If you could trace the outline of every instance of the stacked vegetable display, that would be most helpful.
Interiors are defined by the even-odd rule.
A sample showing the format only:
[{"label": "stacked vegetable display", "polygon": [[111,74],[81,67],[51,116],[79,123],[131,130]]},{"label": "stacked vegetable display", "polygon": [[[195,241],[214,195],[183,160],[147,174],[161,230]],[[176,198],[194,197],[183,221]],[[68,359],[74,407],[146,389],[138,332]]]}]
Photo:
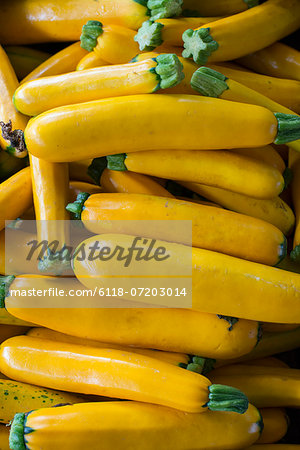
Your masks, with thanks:
[{"label": "stacked vegetable display", "polygon": [[[278,354],[299,348],[300,338],[300,55],[298,51],[279,41],[300,28],[300,0],[116,0],[60,0],[54,3],[47,0],[3,0],[0,7],[0,142],[0,423],[0,449],[24,450],[81,449],[125,450],[300,449],[298,438],[285,439],[289,422],[285,408],[300,408],[300,366],[286,364]],[[163,247],[171,257],[174,274],[191,274],[192,304],[180,307],[161,307],[153,294],[146,305],[141,299],[119,296],[111,308],[110,290],[114,287],[115,264],[75,257],[72,261],[53,258],[65,250],[70,238],[69,219],[77,219],[87,235],[76,243],[92,249],[99,241],[105,248],[129,248],[135,236],[155,240],[156,249]],[[48,252],[39,260],[26,260],[29,241],[59,241],[57,253]],[[60,297],[49,292],[95,290],[102,289],[90,300],[74,295],[71,305],[62,305]],[[34,306],[28,297],[15,294],[41,285],[50,293]],[[129,288],[134,285],[141,263],[133,259],[126,273]],[[191,240],[186,232],[176,233],[175,221],[190,221]],[[8,232],[13,237],[14,251],[8,251],[5,239]],[[34,222],[34,232],[18,229],[29,220]],[[37,49],[32,44],[44,44]]]}]

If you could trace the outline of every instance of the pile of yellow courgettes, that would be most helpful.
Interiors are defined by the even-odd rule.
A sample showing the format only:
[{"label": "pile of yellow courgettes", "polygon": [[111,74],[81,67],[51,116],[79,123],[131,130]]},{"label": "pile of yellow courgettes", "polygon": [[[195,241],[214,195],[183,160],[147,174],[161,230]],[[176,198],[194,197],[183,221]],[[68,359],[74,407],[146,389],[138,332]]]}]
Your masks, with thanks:
[{"label": "pile of yellow courgettes", "polygon": [[[284,439],[289,423],[285,408],[300,408],[300,367],[291,367],[277,355],[300,347],[300,116],[300,52],[281,41],[300,28],[300,0],[67,0],[2,0],[0,8],[0,335],[0,449],[25,450],[170,450],[299,449],[300,441]],[[164,246],[172,257],[174,274],[191,272],[192,300],[190,307],[159,307],[152,288],[148,307],[137,297],[135,307],[129,306],[127,297],[119,294],[115,307],[109,307],[115,266],[97,259],[75,258],[71,265],[55,265],[48,255],[40,261],[26,259],[29,240],[68,243],[68,220],[79,220],[87,235],[81,245],[92,246],[100,240],[103,246],[129,248],[134,235],[149,238]],[[45,299],[51,302],[34,308],[25,295],[20,302],[17,291],[28,291],[39,282],[52,293],[62,289],[71,292],[102,287],[95,299],[104,307],[87,307],[85,298],[73,298],[71,307],[61,306],[58,294]],[[174,232],[176,221],[189,221],[191,234]],[[35,231],[25,232],[18,228],[28,220],[35,224]],[[8,254],[6,238],[8,227],[15,249]],[[131,263],[130,276],[138,274],[140,264]],[[66,266],[72,276],[64,277]],[[127,286],[135,288],[133,277]]]}]

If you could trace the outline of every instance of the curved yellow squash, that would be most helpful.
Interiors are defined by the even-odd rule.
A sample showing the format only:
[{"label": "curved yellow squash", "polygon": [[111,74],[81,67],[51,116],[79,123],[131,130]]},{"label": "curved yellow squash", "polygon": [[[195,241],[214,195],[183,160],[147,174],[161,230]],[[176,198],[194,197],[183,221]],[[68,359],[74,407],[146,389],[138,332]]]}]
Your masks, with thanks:
[{"label": "curved yellow squash", "polygon": [[[136,448],[137,442],[139,450],[155,450],[163,446],[164,450],[189,450],[193,448],[200,450],[236,450],[255,442],[259,436],[262,426],[259,412],[254,406],[250,405],[246,413],[242,415],[233,413],[209,412],[202,414],[188,414],[168,408],[135,402],[102,402],[43,409],[31,412],[27,415],[18,415],[15,419],[10,438],[16,445],[26,442],[27,450],[51,450],[55,448],[67,450],[81,450],[84,446],[90,450],[98,450],[100,441],[102,450],[110,450],[114,448],[121,450],[129,450]],[[20,447],[14,446],[10,448],[17,450]]]}]

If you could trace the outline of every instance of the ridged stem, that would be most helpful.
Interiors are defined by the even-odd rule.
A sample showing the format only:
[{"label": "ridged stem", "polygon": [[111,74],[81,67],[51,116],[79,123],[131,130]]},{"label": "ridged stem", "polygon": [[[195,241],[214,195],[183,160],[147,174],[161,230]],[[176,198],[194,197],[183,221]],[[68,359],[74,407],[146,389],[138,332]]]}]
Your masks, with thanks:
[{"label": "ridged stem", "polygon": [[290,114],[278,113],[274,113],[278,123],[278,127],[276,139],[275,138],[274,143],[279,145],[294,141],[300,139],[300,117],[296,115]]},{"label": "ridged stem", "polygon": [[96,47],[98,38],[103,32],[103,26],[101,22],[94,20],[89,20],[82,28],[82,33],[80,37],[81,45],[81,47],[90,52],[93,51],[94,47]]},{"label": "ridged stem", "polygon": [[245,413],[247,411],[249,403],[248,399],[245,394],[238,389],[228,386],[217,384],[213,384],[208,388],[209,392],[209,400],[205,406],[214,411],[228,411],[235,412],[241,414]]},{"label": "ridged stem", "polygon": [[217,98],[221,96],[223,92],[229,89],[229,88],[226,82],[228,78],[220,72],[214,70],[207,67],[201,67],[196,70],[192,76],[191,81],[191,87],[202,95],[204,96]]},{"label": "ridged stem", "polygon": [[120,154],[110,155],[106,157],[107,159],[107,167],[109,170],[122,171],[127,171],[127,168],[125,164],[125,160],[127,156],[127,154],[126,153],[122,153]]},{"label": "ridged stem", "polygon": [[88,175],[90,176],[97,185],[100,185],[100,182],[101,176],[103,172],[107,166],[107,161],[106,157],[100,157],[98,158],[94,158],[91,163],[87,170]]},{"label": "ridged stem", "polygon": [[69,203],[66,207],[67,211],[68,211],[73,214],[73,219],[77,220],[81,220],[81,215],[84,205],[85,201],[87,200],[90,195],[91,194],[80,192],[77,196],[76,200],[72,203]]},{"label": "ridged stem", "polygon": [[180,15],[182,11],[183,0],[147,0],[147,7],[150,12],[152,21],[158,19],[171,17]]},{"label": "ridged stem", "polygon": [[1,276],[0,279],[0,308],[5,308],[5,299],[8,294],[10,286],[15,278],[15,276],[11,275],[7,275],[9,276]]},{"label": "ridged stem", "polygon": [[156,74],[158,78],[159,82],[155,90],[161,89],[165,89],[176,86],[178,84],[184,79],[183,66],[176,54],[160,54],[155,58],[157,65],[153,70]]},{"label": "ridged stem", "polygon": [[5,150],[10,154],[14,156],[19,158],[23,158],[27,156],[27,150],[24,138],[24,132],[19,129],[12,130],[12,123],[10,119],[9,122],[5,123],[1,120],[0,124],[2,131],[2,135],[4,139],[10,142],[10,146]]},{"label": "ridged stem", "polygon": [[43,273],[47,273],[48,275],[59,276],[65,272],[71,269],[71,256],[66,246],[64,246],[59,252],[53,253],[49,248],[47,254],[44,258],[39,261],[38,266],[38,270]]},{"label": "ridged stem", "polygon": [[25,413],[17,413],[15,415],[11,426],[9,438],[9,445],[12,450],[26,450],[26,447],[24,439],[24,428],[26,416]]},{"label": "ridged stem", "polygon": [[164,25],[158,22],[154,22],[151,20],[146,20],[142,25],[133,39],[139,44],[140,51],[152,51],[163,43],[162,36],[162,30]]},{"label": "ridged stem", "polygon": [[183,58],[192,58],[197,64],[202,65],[206,64],[210,55],[219,48],[219,44],[210,36],[210,28],[201,28],[197,30],[189,29],[184,32],[182,36],[184,44],[184,50],[182,54]]}]

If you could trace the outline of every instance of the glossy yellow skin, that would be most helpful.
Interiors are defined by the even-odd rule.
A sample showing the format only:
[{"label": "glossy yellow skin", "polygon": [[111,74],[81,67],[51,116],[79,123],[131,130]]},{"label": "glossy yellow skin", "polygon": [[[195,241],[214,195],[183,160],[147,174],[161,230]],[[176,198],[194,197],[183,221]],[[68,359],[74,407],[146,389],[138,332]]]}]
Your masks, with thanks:
[{"label": "glossy yellow skin", "polygon": [[83,402],[82,398],[76,395],[47,389],[32,385],[18,382],[11,380],[1,379],[0,384],[1,406],[2,406],[0,414],[0,422],[7,424],[11,421],[16,413],[22,412],[26,412],[29,410],[47,407],[51,407],[63,403],[71,403],[71,404]]},{"label": "glossy yellow skin", "polygon": [[[193,309],[198,311],[244,318],[252,320],[267,321],[282,323],[300,323],[299,301],[300,291],[300,275],[290,272],[208,250],[192,247],[192,269]],[[124,271],[124,263],[115,257],[103,263],[100,258],[90,261],[86,259],[80,262],[79,257],[74,259],[73,266],[75,274],[84,285],[91,289],[99,285],[101,275],[101,287],[112,286],[113,280],[106,275],[120,274],[124,275],[122,282],[127,289],[132,283],[131,276],[139,274],[146,274],[136,265],[140,263],[136,259],[132,259],[129,266]],[[177,273],[189,274],[191,259],[191,250],[188,246],[162,241],[156,241],[155,246],[164,246],[168,259],[159,262],[159,273],[167,273],[171,275]],[[103,234],[84,240],[86,246],[93,245],[97,241],[101,248],[106,247],[113,249],[118,245],[128,249],[132,244],[135,236],[113,234]],[[147,262],[147,273],[157,273],[158,269],[157,262],[153,259]]]},{"label": "glossy yellow skin", "polygon": [[291,184],[291,191],[293,204],[293,208],[295,213],[296,219],[295,229],[293,243],[293,249],[300,244],[300,200],[299,196],[300,188],[300,157],[299,153],[289,148],[289,166],[292,170],[293,178]]},{"label": "glossy yellow skin", "polygon": [[23,336],[19,336],[8,339],[0,346],[0,369],[5,375],[22,382],[32,383],[42,386],[66,391],[139,401],[167,406],[187,412],[196,413],[205,412],[208,400],[210,381],[205,377],[197,373],[189,371],[150,357],[126,351],[113,349],[104,349]]},{"label": "glossy yellow skin", "polygon": [[257,441],[257,444],[269,444],[274,443],[282,439],[285,435],[287,431],[288,427],[288,418],[286,414],[284,409],[280,408],[261,408],[260,412],[262,416],[264,427],[261,435]]},{"label": "glossy yellow skin", "polygon": [[100,20],[104,23],[114,23],[135,29],[139,28],[143,22],[148,19],[147,12],[147,8],[132,0],[124,0],[120,1],[104,0],[99,1],[89,0],[82,1],[78,0],[25,0],[22,4],[17,0],[3,0],[2,5],[0,41],[5,44],[16,45],[34,43],[62,41],[74,41],[79,39],[83,25],[89,20]]},{"label": "glossy yellow skin", "polygon": [[[278,112],[288,114],[295,114],[293,111],[283,106],[263,95],[231,79],[227,79],[226,83],[228,87],[219,97],[220,98],[232,101],[243,102],[255,105],[263,106],[273,112]],[[300,139],[289,143],[290,147],[300,152]]]},{"label": "glossy yellow skin", "polygon": [[0,341],[1,343],[7,339],[11,337],[19,335],[24,334],[28,331],[29,328],[24,326],[12,325],[1,324],[0,327]]},{"label": "glossy yellow skin", "polygon": [[10,450],[9,443],[9,428],[4,425],[1,425],[0,428],[0,446],[1,450]]},{"label": "glossy yellow skin", "polygon": [[[25,141],[29,152],[38,157],[53,162],[68,162],[126,152],[145,150],[149,149],[149,139],[153,150],[173,149],[178,150],[201,149],[240,148],[242,142],[245,147],[255,147],[270,144],[277,136],[277,120],[269,110],[257,106],[198,96],[180,95],[141,94],[114,98],[56,108],[31,119],[25,131]],[[218,127],[218,133],[214,132]]]},{"label": "glossy yellow skin", "polygon": [[98,450],[100,441],[102,450],[110,450],[114,448],[121,450],[129,450],[136,448],[137,442],[139,450],[154,450],[163,446],[164,450],[188,450],[192,449],[203,450],[224,450],[239,449],[254,442],[259,436],[260,431],[258,423],[260,419],[258,410],[250,404],[246,414],[215,412],[209,411],[205,414],[188,414],[164,407],[135,402],[124,402],[115,402],[89,403],[78,405],[61,407],[54,409],[49,408],[31,412],[27,416],[25,425],[35,431],[25,436],[27,448],[31,450],[62,448],[66,450],[81,450],[84,445],[90,450]]},{"label": "glossy yellow skin", "polygon": [[[95,53],[96,57],[104,60],[111,64],[125,64],[131,61],[131,59],[140,53],[139,44],[134,39],[136,32],[123,26],[115,25],[111,23],[103,28],[103,33],[98,37],[96,46],[94,47],[93,52]],[[163,45],[156,48],[157,53],[174,53],[181,57],[182,49],[174,46]]]},{"label": "glossy yellow skin", "polygon": [[24,212],[32,206],[32,188],[30,168],[26,167],[15,174],[0,184],[0,230],[4,229],[6,220],[13,220],[19,217]]},{"label": "glossy yellow skin", "polygon": [[122,26],[109,24],[103,28],[103,33],[98,37],[96,46],[94,47],[93,51],[97,57],[102,59],[112,64],[126,64],[136,55],[140,52],[138,43],[134,41],[135,31]]},{"label": "glossy yellow skin", "polygon": [[69,172],[67,163],[50,163],[30,155],[30,165],[32,177],[32,183],[34,206],[37,224],[37,238],[39,242],[45,240],[50,243],[55,240],[59,240],[59,249],[68,241],[68,235],[66,223],[60,221],[67,221],[69,217],[69,212],[65,209],[69,199]]},{"label": "glossy yellow skin", "polygon": [[14,95],[14,106],[21,112],[30,116],[34,116],[53,108],[61,106],[87,102],[103,98],[116,97],[125,95],[153,93],[159,88],[159,81],[156,73],[152,71],[157,67],[157,61],[150,59],[142,62],[109,66],[104,66],[82,71],[77,71],[56,76],[40,78],[21,85],[16,91]]},{"label": "glossy yellow skin", "polygon": [[241,64],[250,69],[263,74],[275,77],[290,79],[300,81],[300,55],[299,51],[280,42],[277,42],[272,45],[254,53],[245,56],[237,61]]},{"label": "glossy yellow skin", "polygon": [[[86,299],[83,300],[84,308],[59,308],[60,299],[51,296],[52,308],[21,308],[19,299],[11,295],[5,300],[7,310],[18,319],[32,321],[37,324],[76,337],[121,345],[163,350],[164,351],[201,355],[205,357],[229,359],[249,353],[257,344],[258,328],[258,322],[239,320],[230,331],[227,321],[214,315],[181,309],[169,308],[121,308],[122,302],[119,307],[109,309],[110,297],[101,298],[104,307],[95,309],[86,307]],[[29,277],[17,277],[11,285],[11,289],[31,289],[34,281]],[[66,289],[83,289],[77,281],[64,279],[61,286]],[[45,288],[59,286],[56,279],[43,277]],[[101,305],[99,297],[94,305],[97,306]],[[132,323],[135,327],[129,327],[127,323]]]},{"label": "glossy yellow skin", "polygon": [[77,196],[80,192],[85,192],[90,194],[94,194],[103,192],[103,191],[102,187],[89,183],[80,181],[71,181],[69,185],[69,202],[72,202],[76,200]]},{"label": "glossy yellow skin", "polygon": [[252,403],[257,407],[299,407],[300,403],[300,393],[299,389],[300,379],[300,370],[287,368],[277,367],[256,366],[239,364],[224,366],[209,373],[210,379],[215,383],[226,384],[238,388],[244,392]]},{"label": "glossy yellow skin", "polygon": [[53,76],[73,71],[76,69],[77,64],[82,58],[89,53],[81,47],[80,41],[72,44],[66,47],[62,50],[49,57],[49,58],[37,67],[24,78],[21,82],[21,84],[26,82],[40,78],[40,77]]},{"label": "glossy yellow skin", "polygon": [[[189,364],[189,358],[187,354],[171,352],[157,351],[159,350],[144,349],[107,343],[86,339],[79,338],[61,333],[45,328],[31,328],[26,334],[31,337],[35,337],[43,339],[52,340],[56,342],[63,342],[86,346],[88,347],[105,348],[115,349],[123,351],[131,352],[147,356],[161,360],[177,366],[181,363],[185,364]],[[0,332],[1,334],[1,327]]]},{"label": "glossy yellow skin", "polygon": [[286,166],[284,161],[278,152],[270,145],[263,147],[253,148],[243,149],[245,148],[237,149],[232,149],[231,151],[240,155],[252,158],[263,162],[276,169],[281,173],[285,170]]},{"label": "glossy yellow skin", "polygon": [[[14,92],[18,86],[19,83],[9,58],[2,47],[0,45],[0,121],[7,123],[11,120],[13,129],[20,129],[24,131],[28,121],[27,117],[17,111],[14,107],[12,99]],[[0,132],[0,144],[1,148],[11,153],[15,156],[22,158],[26,156],[26,152],[17,152],[11,145],[9,141],[5,140],[2,136],[2,132]]]},{"label": "glossy yellow skin", "polygon": [[293,228],[295,221],[295,217],[293,212],[289,205],[283,201],[279,196],[272,199],[259,199],[228,191],[227,190],[196,183],[179,182],[184,186],[212,201],[216,202],[228,209],[243,214],[258,218],[274,225],[282,231],[286,235],[290,234]]},{"label": "glossy yellow skin", "polygon": [[38,66],[51,56],[50,54],[43,51],[38,50],[23,46],[6,46],[5,50],[8,56],[18,78],[21,79],[27,76],[31,72]]},{"label": "glossy yellow skin", "polygon": [[161,37],[164,45],[183,46],[183,42],[182,37],[183,32],[191,28],[196,28],[219,19],[222,17],[190,17],[172,18],[158,19],[154,21],[163,25],[161,32]]},{"label": "glossy yellow skin", "polygon": [[225,76],[254,90],[297,113],[300,113],[300,81],[292,80],[284,78],[278,78],[271,76],[264,75],[244,70],[237,70],[234,68],[219,65],[209,65],[210,68],[222,72]]},{"label": "glossy yellow skin", "polygon": [[241,150],[238,155],[233,152],[223,151],[197,151],[185,150],[177,151],[171,150],[151,151],[147,151],[132,153],[128,153],[124,163],[126,167],[129,171],[136,172],[152,176],[175,180],[180,180],[213,186],[257,198],[273,198],[279,195],[282,191],[284,187],[284,180],[279,170],[262,161],[248,157],[252,149],[249,149],[245,156]]},{"label": "glossy yellow skin", "polygon": [[89,160],[84,160],[76,161],[69,163],[69,175],[71,180],[87,182],[88,183],[94,183],[94,182],[87,172],[88,168],[92,162],[92,159],[87,159]]},{"label": "glossy yellow skin", "polygon": [[205,16],[214,15],[230,15],[238,13],[248,9],[248,6],[244,0],[211,0],[208,2],[204,0],[184,0],[184,8],[192,10],[196,10]]},{"label": "glossy yellow skin", "polygon": [[105,192],[116,193],[127,193],[138,194],[155,195],[163,197],[168,197],[173,198],[173,195],[168,192],[164,187],[151,178],[141,174],[130,172],[113,171],[106,168],[102,173],[100,178],[99,183],[103,188]]},{"label": "glossy yellow skin", "polygon": [[[251,217],[218,208],[175,199],[167,199],[159,196],[140,194],[101,193],[89,197],[84,204],[81,219],[88,230],[96,234],[107,232],[130,234],[181,243],[195,247],[203,248],[270,265],[274,265],[279,261],[285,239],[281,231],[270,224]],[[188,232],[186,236],[179,235],[177,226],[173,231],[165,224],[165,220],[191,220],[192,239]],[[152,225],[143,221],[163,221],[162,225],[158,222]]]},{"label": "glossy yellow skin", "polygon": [[[300,25],[300,3],[296,0],[267,0],[267,2],[243,12],[207,24],[201,27],[210,29],[210,35],[219,45],[218,49],[209,56],[208,62],[226,61],[238,58],[266,47],[281,39],[297,29]],[[270,22],[276,24],[276,26],[270,26]]]},{"label": "glossy yellow skin", "polygon": [[92,68],[97,67],[105,66],[109,65],[109,63],[98,57],[96,53],[95,52],[91,52],[87,54],[77,63],[76,70],[83,70]]}]

